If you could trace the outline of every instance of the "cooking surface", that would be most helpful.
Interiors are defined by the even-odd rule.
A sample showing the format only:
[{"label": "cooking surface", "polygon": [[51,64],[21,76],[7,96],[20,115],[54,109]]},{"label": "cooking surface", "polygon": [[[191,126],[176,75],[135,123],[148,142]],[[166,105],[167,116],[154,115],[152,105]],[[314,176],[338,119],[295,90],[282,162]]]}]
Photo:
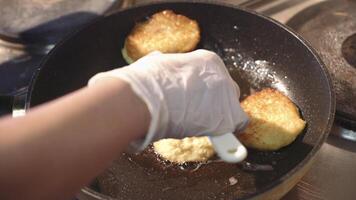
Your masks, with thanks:
[{"label": "cooking surface", "polygon": [[297,160],[289,162],[287,157],[294,153],[292,156],[303,158],[300,153],[296,153],[294,149],[290,148],[286,151],[270,152],[266,152],[250,151],[247,160],[239,164],[234,164],[226,163],[214,158],[207,164],[197,163],[187,163],[181,166],[172,163],[163,161],[153,151],[152,146],[142,153],[135,155],[123,154],[123,156],[116,160],[112,166],[98,178],[98,188],[103,193],[121,199],[126,199],[130,198],[137,199],[170,199],[174,200],[189,199],[201,200],[216,199],[233,199],[237,196],[241,197],[245,197],[256,192],[256,190],[260,190],[267,184],[278,177],[284,174],[286,170],[294,165]]},{"label": "cooking surface", "polygon": [[[335,125],[330,136],[319,152],[311,169],[307,174],[283,199],[355,199],[356,195],[355,184],[356,186],[356,143],[344,140],[333,135],[338,135],[343,131],[339,126]],[[0,42],[0,94],[13,94],[17,90],[27,85],[33,72],[37,69],[37,65],[42,57],[22,50],[9,50],[8,45]],[[298,1],[294,0],[286,1],[272,1],[264,0],[271,3],[262,5],[254,4],[248,5],[259,12],[267,14],[284,23],[295,14],[305,8],[313,4],[320,2],[320,0]],[[227,0],[227,2],[239,3],[247,1],[241,1]],[[350,131],[346,133],[351,135],[356,133]],[[271,4],[278,4],[276,7]]]}]

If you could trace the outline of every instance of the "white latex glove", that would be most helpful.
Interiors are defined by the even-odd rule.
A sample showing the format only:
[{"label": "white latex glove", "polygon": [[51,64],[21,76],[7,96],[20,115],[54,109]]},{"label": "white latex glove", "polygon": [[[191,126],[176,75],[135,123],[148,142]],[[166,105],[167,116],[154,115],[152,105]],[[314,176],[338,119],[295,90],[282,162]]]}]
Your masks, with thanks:
[{"label": "white latex glove", "polygon": [[154,52],[140,59],[128,66],[110,71],[97,74],[89,81],[89,85],[95,83],[96,80],[107,77],[114,77],[119,78],[129,83],[136,94],[146,103],[151,115],[151,120],[149,129],[147,134],[143,140],[134,142],[133,146],[140,150],[144,149],[147,145],[154,141],[164,138],[181,138],[189,136],[209,135],[207,136],[219,135],[244,128],[249,119],[240,106],[239,100],[240,92],[238,85],[232,80],[222,60],[215,53],[205,50],[197,50],[190,53],[168,54],[163,54],[159,52]]}]

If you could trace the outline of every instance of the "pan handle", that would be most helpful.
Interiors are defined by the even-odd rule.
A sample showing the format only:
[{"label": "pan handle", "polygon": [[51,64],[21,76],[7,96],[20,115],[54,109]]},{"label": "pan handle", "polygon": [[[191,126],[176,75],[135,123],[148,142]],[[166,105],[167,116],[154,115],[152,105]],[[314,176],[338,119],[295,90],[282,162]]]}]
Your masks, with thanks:
[{"label": "pan handle", "polygon": [[11,114],[13,117],[17,117],[25,115],[25,112],[28,106],[26,102],[28,91],[28,87],[23,87],[18,90],[12,94],[10,95],[0,95],[0,116],[2,116],[7,114]]}]

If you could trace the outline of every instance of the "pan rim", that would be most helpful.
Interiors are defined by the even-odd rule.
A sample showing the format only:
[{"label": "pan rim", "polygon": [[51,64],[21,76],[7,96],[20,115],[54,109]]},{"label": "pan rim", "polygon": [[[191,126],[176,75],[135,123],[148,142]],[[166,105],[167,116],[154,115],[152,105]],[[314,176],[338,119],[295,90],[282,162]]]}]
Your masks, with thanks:
[{"label": "pan rim", "polygon": [[[290,28],[271,18],[258,13],[252,10],[240,7],[231,3],[208,0],[175,0],[171,1],[163,0],[152,3],[144,3],[119,10],[108,15],[101,16],[79,29],[74,31],[66,36],[59,42],[55,46],[39,64],[39,71],[35,74],[31,80],[28,94],[26,101],[30,107],[32,93],[37,80],[42,70],[41,70],[56,51],[67,41],[74,36],[88,28],[94,26],[99,22],[109,17],[118,13],[136,9],[142,7],[164,4],[178,4],[182,3],[195,4],[201,4],[217,6],[231,8],[254,15],[270,22],[292,35],[295,38],[310,52],[319,65],[326,80],[328,87],[328,91],[330,100],[328,113],[329,115],[326,122],[326,126],[320,129],[321,136],[318,139],[315,146],[311,150],[304,159],[288,172],[260,190],[252,194],[240,199],[244,199],[257,198],[267,192],[280,185],[290,177],[294,175],[302,168],[308,164],[319,150],[331,131],[335,114],[335,95],[330,75],[325,65],[317,53],[306,40],[305,40],[298,34]],[[95,197],[99,196],[111,200],[115,200],[115,198],[97,192],[87,187],[85,187],[80,190],[88,195]]]}]

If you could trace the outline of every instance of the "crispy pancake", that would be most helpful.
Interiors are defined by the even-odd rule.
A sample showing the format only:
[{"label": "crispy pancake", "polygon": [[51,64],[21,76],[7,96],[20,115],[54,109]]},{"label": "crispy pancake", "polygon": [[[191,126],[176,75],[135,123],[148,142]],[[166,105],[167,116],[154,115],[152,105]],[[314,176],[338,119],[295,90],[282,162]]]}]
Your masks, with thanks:
[{"label": "crispy pancake", "polygon": [[241,102],[242,109],[247,113],[250,118],[250,123],[243,133],[239,135],[239,139],[245,146],[260,150],[277,150],[292,143],[295,139],[302,131],[306,124],[301,118],[298,109],[290,99],[277,90],[271,89],[266,89],[249,96]]},{"label": "crispy pancake", "polygon": [[185,16],[177,14],[170,10],[165,10],[155,14],[148,20],[142,23],[138,23],[127,37],[125,41],[125,45],[122,51],[123,56],[128,63],[135,61],[153,51],[157,50],[166,53],[179,53],[188,52],[194,50],[200,39],[200,30],[198,24],[195,20],[192,20]]}]

